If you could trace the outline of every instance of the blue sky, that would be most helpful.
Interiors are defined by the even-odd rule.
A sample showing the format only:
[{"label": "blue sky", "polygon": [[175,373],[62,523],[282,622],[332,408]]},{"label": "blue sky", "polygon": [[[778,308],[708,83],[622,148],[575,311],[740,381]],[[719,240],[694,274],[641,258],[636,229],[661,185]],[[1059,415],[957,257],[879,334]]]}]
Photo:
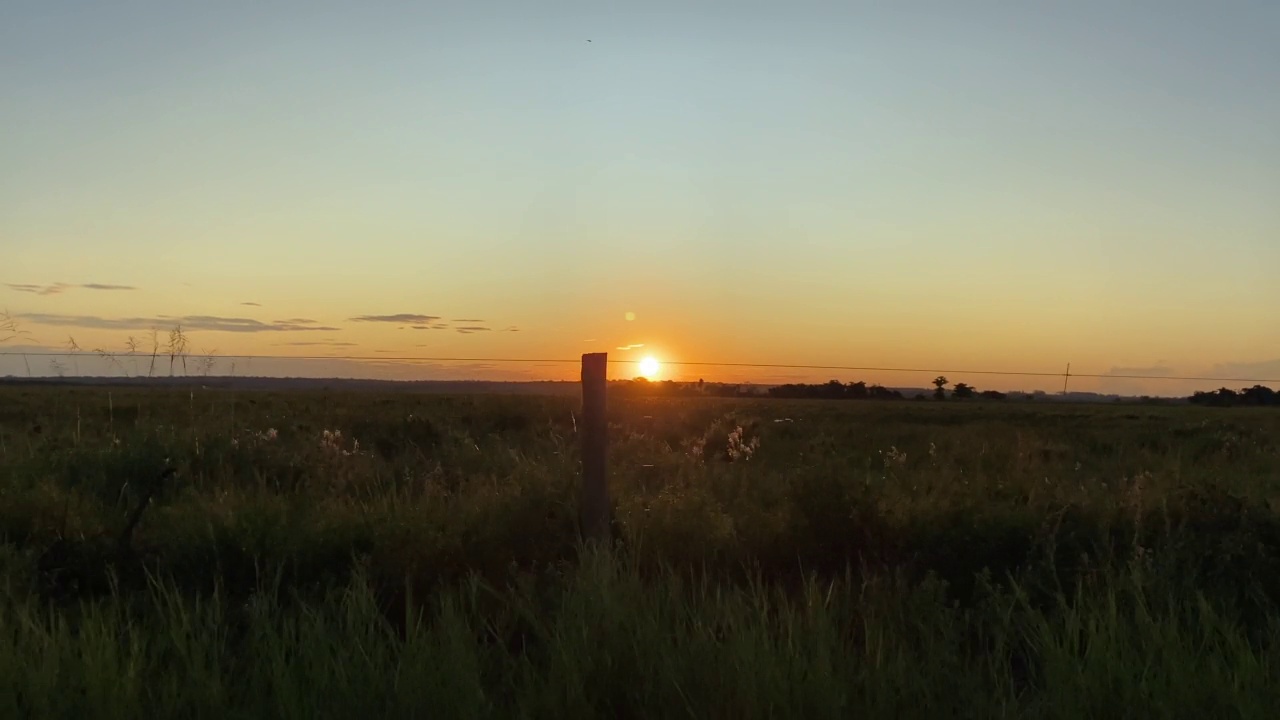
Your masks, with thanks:
[{"label": "blue sky", "polygon": [[[1185,372],[1222,363],[1280,363],[1280,4],[1272,2],[909,3],[123,3],[9,2],[0,11],[0,167],[0,300],[44,343],[57,344],[68,331],[114,343],[120,320],[158,317],[307,318],[337,329],[333,340],[365,349],[570,356],[587,348],[641,343],[670,359],[887,365],[958,364],[999,369],[1169,367]],[[496,332],[418,334],[350,318],[405,313],[485,320]],[[278,332],[223,334],[206,340],[228,350],[261,351],[282,341]],[[137,290],[34,293],[6,286],[117,284]]]}]

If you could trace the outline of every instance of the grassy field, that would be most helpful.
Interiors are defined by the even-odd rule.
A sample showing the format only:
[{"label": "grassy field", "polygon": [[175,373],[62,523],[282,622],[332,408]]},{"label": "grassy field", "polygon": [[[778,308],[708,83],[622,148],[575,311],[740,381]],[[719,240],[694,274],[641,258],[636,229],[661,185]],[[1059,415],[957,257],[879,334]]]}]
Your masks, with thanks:
[{"label": "grassy field", "polygon": [[1280,416],[1273,410],[1034,404],[619,399],[611,404],[610,463],[616,540],[611,548],[581,548],[577,542],[577,405],[571,398],[10,387],[0,387],[0,712],[13,717],[338,717],[1015,717],[1272,718],[1280,702]]}]

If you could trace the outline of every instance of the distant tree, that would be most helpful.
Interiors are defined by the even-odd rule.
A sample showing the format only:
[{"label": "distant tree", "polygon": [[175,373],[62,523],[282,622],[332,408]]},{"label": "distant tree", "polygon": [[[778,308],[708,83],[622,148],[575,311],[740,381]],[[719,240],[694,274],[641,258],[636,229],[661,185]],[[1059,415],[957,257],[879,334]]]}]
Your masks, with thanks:
[{"label": "distant tree", "polygon": [[869,386],[862,381],[844,384],[836,380],[820,384],[787,384],[770,387],[763,392],[770,397],[779,398],[824,399],[842,399],[846,400],[859,399],[902,399],[902,393],[876,385]]},{"label": "distant tree", "polygon": [[1266,386],[1256,385],[1238,392],[1225,387],[1213,392],[1195,392],[1188,400],[1193,404],[1217,407],[1231,407],[1240,405],[1257,406],[1275,406],[1280,405],[1280,393]]},{"label": "distant tree", "polygon": [[1278,404],[1277,392],[1268,387],[1260,385],[1256,385],[1252,387],[1244,390],[1239,395],[1240,403],[1247,405],[1251,405],[1266,406]]},{"label": "distant tree", "polygon": [[900,391],[889,389],[879,385],[873,385],[868,388],[868,397],[873,399],[892,400],[899,400],[904,398]]},{"label": "distant tree", "polygon": [[927,401],[927,396],[923,393],[917,393],[913,398],[913,400],[918,401]]},{"label": "distant tree", "polygon": [[936,400],[944,400],[946,396],[945,386],[950,383],[945,376],[939,376],[932,382],[935,386],[935,390],[933,395]]},{"label": "distant tree", "polygon": [[953,397],[960,399],[968,399],[973,397],[975,393],[975,389],[967,384],[965,383],[957,383],[953,390]]},{"label": "distant tree", "polygon": [[980,396],[984,399],[991,400],[1005,400],[1007,396],[1003,393],[993,390],[980,392]]}]

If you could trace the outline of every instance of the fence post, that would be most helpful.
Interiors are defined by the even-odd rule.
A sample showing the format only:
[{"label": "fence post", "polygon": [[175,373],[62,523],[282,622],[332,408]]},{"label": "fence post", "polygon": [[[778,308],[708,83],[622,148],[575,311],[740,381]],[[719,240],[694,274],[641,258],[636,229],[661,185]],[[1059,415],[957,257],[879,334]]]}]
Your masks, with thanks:
[{"label": "fence post", "polygon": [[581,373],[583,426],[581,451],[582,469],[581,527],[584,539],[606,542],[610,539],[610,507],[606,474],[607,420],[607,353],[591,353],[582,355],[582,369]]}]

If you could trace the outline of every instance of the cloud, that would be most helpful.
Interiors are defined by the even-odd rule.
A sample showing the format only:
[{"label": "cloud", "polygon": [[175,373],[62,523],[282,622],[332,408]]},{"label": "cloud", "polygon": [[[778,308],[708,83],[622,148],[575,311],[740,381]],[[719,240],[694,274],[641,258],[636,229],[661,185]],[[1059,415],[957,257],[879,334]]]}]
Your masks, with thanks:
[{"label": "cloud", "polygon": [[1159,377],[1168,377],[1175,374],[1174,369],[1167,366],[1161,362],[1153,366],[1145,367],[1113,367],[1104,374],[1111,376],[1136,376]]},{"label": "cloud", "polygon": [[80,284],[56,283],[49,285],[7,283],[6,286],[15,291],[47,296],[60,294],[69,289],[83,289],[103,291],[134,291],[137,287],[114,284],[92,283]]},{"label": "cloud", "polygon": [[338,347],[353,347],[358,344],[351,342],[319,341],[294,341],[296,342],[275,343],[274,346],[287,346],[298,347],[315,346]]},{"label": "cloud", "polygon": [[1231,362],[1215,364],[1205,375],[1217,378],[1230,378],[1251,379],[1280,382],[1280,359],[1252,362]]},{"label": "cloud", "polygon": [[212,316],[190,316],[179,319],[182,325],[197,329],[232,332],[261,332],[330,331],[340,331],[335,327],[320,326],[313,321],[303,323],[287,321],[278,321],[268,324],[256,320],[244,318],[228,318]]},{"label": "cloud", "polygon": [[383,315],[365,315],[348,318],[353,322],[367,322],[400,323],[414,325],[428,325],[440,319],[440,317],[420,314],[402,313],[401,314]]},{"label": "cloud", "polygon": [[318,321],[310,319],[300,318],[295,318],[291,319],[274,321],[279,324],[304,325],[317,324]]},{"label": "cloud", "polygon": [[451,322],[460,323],[483,323],[486,321],[482,319],[455,319]]},{"label": "cloud", "polygon": [[520,332],[520,328],[516,326],[508,326],[501,331],[504,332]]},{"label": "cloud", "polygon": [[440,330],[449,329],[449,326],[446,324],[436,324],[432,325],[413,325],[412,328],[414,330]]},{"label": "cloud", "polygon": [[642,348],[644,347],[644,343],[637,343],[618,347],[617,350],[624,351],[632,350]]},{"label": "cloud", "polygon": [[597,340],[593,338],[594,339],[586,339],[582,341],[588,343],[594,342],[598,341]]},{"label": "cloud", "polygon": [[57,283],[52,285],[18,284],[7,284],[5,285],[14,291],[42,295],[51,295],[60,294],[70,286],[62,283]]},{"label": "cloud", "polygon": [[455,330],[460,333],[464,334],[468,334],[476,332],[486,332],[491,330],[490,328],[481,326],[463,326],[461,327],[456,327]]},{"label": "cloud", "polygon": [[119,329],[124,330],[179,325],[188,330],[243,333],[317,331],[339,331],[341,328],[286,322],[264,323],[254,319],[210,316],[187,316],[183,317],[159,316],[148,318],[106,318],[94,316],[79,316],[55,314],[29,313],[18,316],[35,324],[112,330]]},{"label": "cloud", "polygon": [[258,307],[262,307],[261,303],[253,302],[243,302],[239,305],[245,306]]}]

